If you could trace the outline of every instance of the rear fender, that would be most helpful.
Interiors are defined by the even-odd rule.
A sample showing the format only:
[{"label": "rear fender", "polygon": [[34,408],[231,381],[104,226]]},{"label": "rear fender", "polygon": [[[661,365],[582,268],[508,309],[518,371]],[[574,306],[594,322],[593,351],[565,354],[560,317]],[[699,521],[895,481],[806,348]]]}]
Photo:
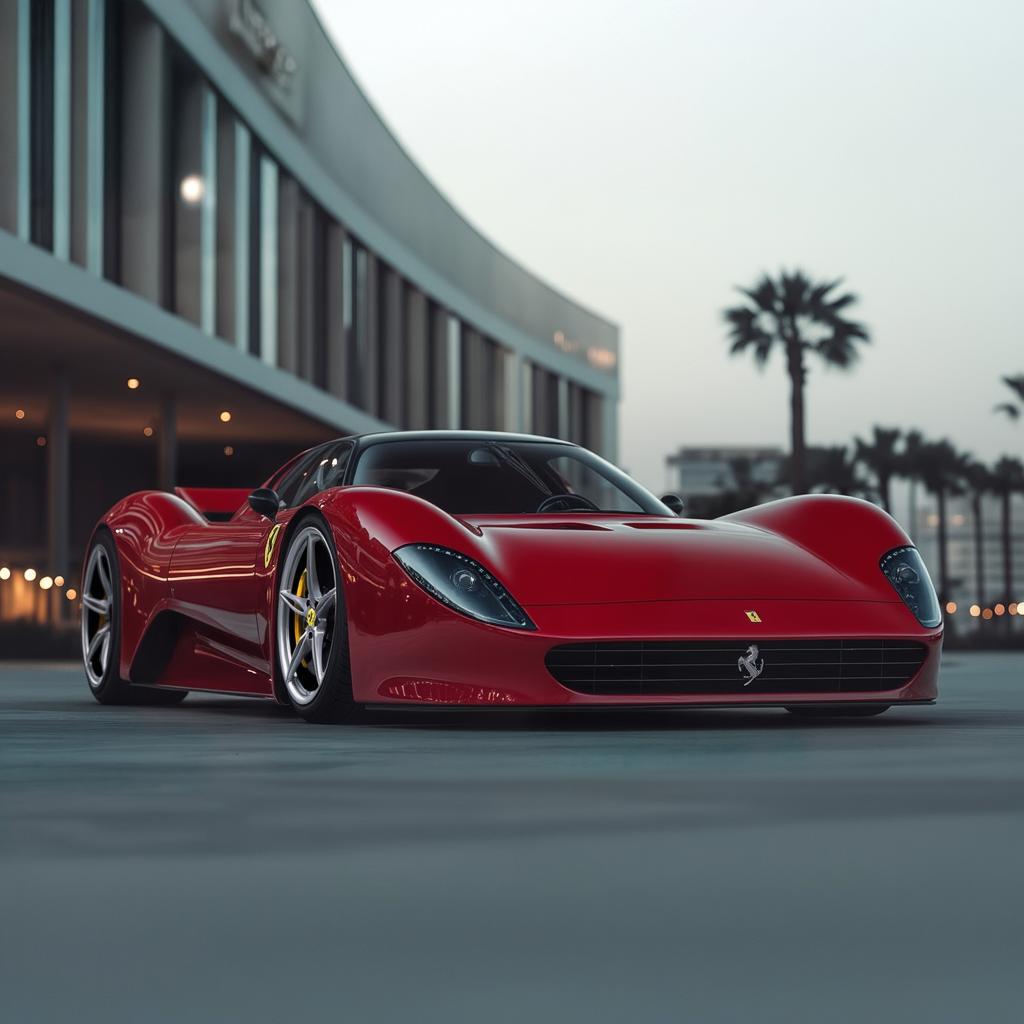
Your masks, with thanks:
[{"label": "rear fender", "polygon": [[168,574],[172,553],[183,529],[207,523],[196,509],[179,497],[165,492],[146,491],[133,494],[115,504],[100,521],[95,530],[108,529],[114,540],[120,565],[122,623],[121,630],[120,673],[122,678],[130,678],[132,665],[141,642],[154,619],[170,604]]}]

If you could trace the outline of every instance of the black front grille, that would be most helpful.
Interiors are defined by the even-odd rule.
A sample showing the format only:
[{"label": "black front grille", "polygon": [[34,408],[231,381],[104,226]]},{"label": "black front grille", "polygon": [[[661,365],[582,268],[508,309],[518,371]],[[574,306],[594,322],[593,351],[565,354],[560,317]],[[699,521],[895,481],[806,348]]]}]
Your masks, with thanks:
[{"label": "black front grille", "polygon": [[910,681],[924,662],[928,650],[923,643],[900,640],[839,639],[835,640],[758,640],[755,662],[763,670],[753,680],[740,662],[753,654],[751,641],[628,641],[565,644],[551,648],[546,657],[546,666],[558,682],[569,689],[589,695],[666,695],[875,692],[897,689]]}]

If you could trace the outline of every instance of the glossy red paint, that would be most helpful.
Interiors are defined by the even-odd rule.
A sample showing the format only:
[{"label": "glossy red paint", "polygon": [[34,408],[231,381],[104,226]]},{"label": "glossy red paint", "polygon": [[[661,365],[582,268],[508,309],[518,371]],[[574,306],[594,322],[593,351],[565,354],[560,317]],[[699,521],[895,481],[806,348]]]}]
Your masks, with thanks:
[{"label": "glossy red paint", "polygon": [[193,488],[177,487],[174,492],[203,515],[232,516],[245,504],[251,489],[227,488]]},{"label": "glossy red paint", "polygon": [[[879,571],[880,556],[911,541],[892,519],[870,503],[827,495],[787,499],[710,522],[607,514],[452,517],[428,502],[400,491],[367,487],[340,487],[319,493],[299,509],[283,511],[274,524],[250,510],[241,491],[181,491],[185,498],[148,491],[120,501],[103,520],[117,542],[123,581],[122,675],[147,682],[286,699],[275,675],[273,645],[277,564],[296,515],[317,514],[329,524],[337,549],[347,614],[355,699],[362,702],[499,705],[758,704],[864,700],[887,703],[935,698],[942,630],[922,628]],[[588,640],[719,639],[752,642],[801,638],[907,638],[927,644],[928,656],[914,680],[894,692],[854,694],[767,693],[757,690],[724,696],[592,696],[567,690],[546,670],[545,655],[557,643]],[[395,549],[417,541],[453,548],[477,560],[506,585],[538,628],[528,631],[495,627],[466,617],[435,601],[409,578],[393,556]],[[159,616],[174,616],[173,645],[157,656],[142,642]],[[214,511],[235,506],[231,522],[209,523],[197,510]],[[746,612],[754,608],[761,622],[751,622]]]}]

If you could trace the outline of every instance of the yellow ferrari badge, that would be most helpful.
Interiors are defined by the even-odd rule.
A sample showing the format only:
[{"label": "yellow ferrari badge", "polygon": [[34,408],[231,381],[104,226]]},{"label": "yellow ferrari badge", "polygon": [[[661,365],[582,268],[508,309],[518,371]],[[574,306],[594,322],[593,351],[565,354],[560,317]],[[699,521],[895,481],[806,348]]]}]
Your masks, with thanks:
[{"label": "yellow ferrari badge", "polygon": [[275,524],[271,530],[266,541],[264,553],[264,567],[269,568],[271,561],[276,540],[281,528],[281,524]]},{"label": "yellow ferrari badge", "polygon": [[753,623],[761,623],[761,618],[756,610],[747,610],[745,613],[749,621]]}]

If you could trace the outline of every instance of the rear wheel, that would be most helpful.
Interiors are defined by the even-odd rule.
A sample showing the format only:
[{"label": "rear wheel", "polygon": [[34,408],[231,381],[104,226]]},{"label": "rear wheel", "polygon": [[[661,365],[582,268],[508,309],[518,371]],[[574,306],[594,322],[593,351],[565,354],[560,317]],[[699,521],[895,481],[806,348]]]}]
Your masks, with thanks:
[{"label": "rear wheel", "polygon": [[313,723],[339,722],[353,719],[361,709],[353,700],[348,645],[347,619],[336,553],[329,529],[319,516],[309,514],[298,523],[287,546],[278,580],[276,627],[278,669],[289,698],[301,717]]},{"label": "rear wheel", "polygon": [[798,717],[821,718],[827,717],[840,718],[858,718],[875,717],[889,710],[890,705],[839,706],[832,707],[825,705],[789,706],[785,710]]},{"label": "rear wheel", "polygon": [[113,539],[106,530],[99,532],[89,553],[83,578],[81,600],[81,634],[84,666],[91,693],[102,704],[177,704],[187,696],[186,690],[151,690],[132,686],[120,677],[119,655],[121,642],[121,589],[118,554]]}]

